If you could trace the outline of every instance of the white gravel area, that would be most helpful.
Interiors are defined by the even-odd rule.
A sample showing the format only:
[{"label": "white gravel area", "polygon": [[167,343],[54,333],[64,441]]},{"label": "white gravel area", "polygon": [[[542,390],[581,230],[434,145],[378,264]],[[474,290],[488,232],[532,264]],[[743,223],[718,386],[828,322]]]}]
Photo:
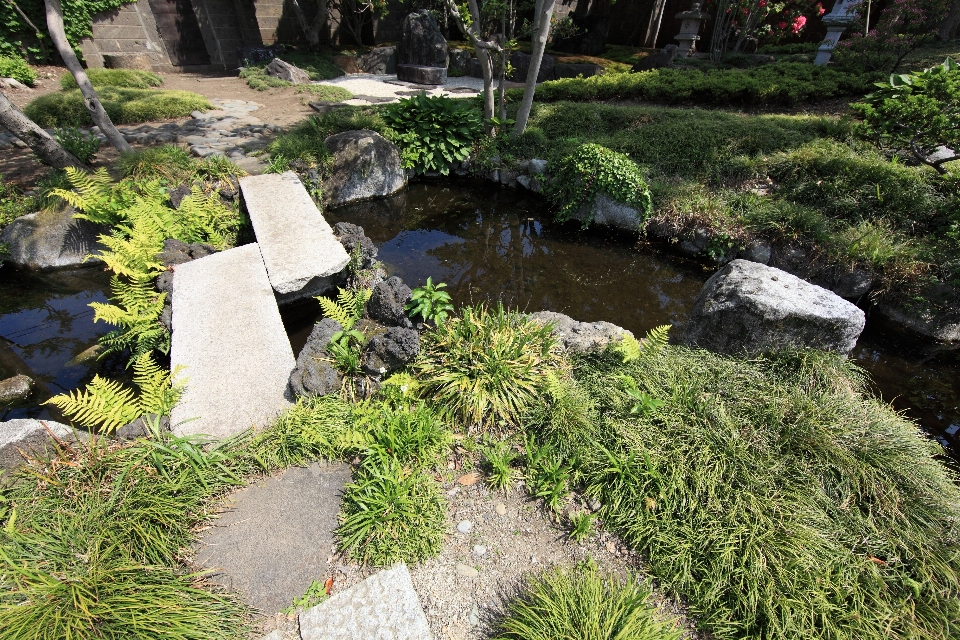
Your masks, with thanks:
[{"label": "white gravel area", "polygon": [[[410,92],[424,90],[429,96],[450,95],[460,97],[471,97],[478,94],[483,89],[483,80],[479,78],[465,77],[448,78],[443,86],[419,85],[398,80],[396,74],[348,74],[341,77],[314,83],[343,87],[356,96],[369,96],[377,98],[389,98],[393,101],[414,95]],[[366,105],[372,102],[361,98],[346,100],[344,104],[359,105]],[[450,91],[455,89],[468,89],[471,91]]]}]

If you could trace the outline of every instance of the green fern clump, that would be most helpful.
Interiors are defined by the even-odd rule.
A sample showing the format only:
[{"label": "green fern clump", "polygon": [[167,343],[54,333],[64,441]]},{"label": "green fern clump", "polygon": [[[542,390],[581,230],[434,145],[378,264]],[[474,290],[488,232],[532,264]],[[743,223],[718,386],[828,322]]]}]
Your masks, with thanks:
[{"label": "green fern clump", "polygon": [[620,341],[613,345],[613,349],[620,354],[624,363],[634,362],[642,357],[651,356],[664,348],[669,342],[669,331],[672,325],[660,325],[650,331],[642,342],[631,335],[625,334]]},{"label": "green fern clump", "polygon": [[349,331],[362,316],[366,305],[372,294],[372,289],[357,289],[353,290],[340,288],[336,301],[320,296],[315,297],[320,303],[322,311],[325,317],[333,319],[341,325],[344,331]]},{"label": "green fern clump", "polygon": [[101,167],[94,172],[88,173],[72,167],[67,167],[65,171],[72,190],[57,188],[51,190],[50,195],[61,198],[82,213],[75,213],[75,217],[87,220],[95,224],[116,224],[123,220],[123,212],[132,202],[134,195],[124,182],[119,188],[112,184],[112,180],[106,169]]},{"label": "green fern clump", "polygon": [[168,415],[177,402],[182,391],[181,387],[173,381],[171,374],[156,363],[148,352],[133,360],[134,382],[140,391],[139,397],[130,389],[118,382],[95,376],[85,389],[70,392],[52,397],[47,403],[57,407],[76,424],[88,429],[95,429],[109,433],[147,414]]}]

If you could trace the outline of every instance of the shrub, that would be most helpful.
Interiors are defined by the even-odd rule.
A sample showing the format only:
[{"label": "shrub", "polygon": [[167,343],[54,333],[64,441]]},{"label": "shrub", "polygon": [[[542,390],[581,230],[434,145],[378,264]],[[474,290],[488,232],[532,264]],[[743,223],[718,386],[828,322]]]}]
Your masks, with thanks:
[{"label": "shrub", "polygon": [[[106,87],[98,91],[101,102],[114,124],[128,124],[183,117],[196,110],[207,110],[213,108],[205,97],[190,92]],[[76,90],[48,94],[35,99],[24,108],[24,113],[40,126],[49,128],[63,126],[87,127],[93,124],[80,92]]]},{"label": "shrub", "polygon": [[54,137],[66,150],[78,158],[81,162],[86,163],[94,156],[99,149],[100,145],[100,140],[91,133],[84,134],[75,127],[57,129]]},{"label": "shrub", "polygon": [[[558,162],[553,172],[554,183],[545,191],[555,207],[559,208],[554,218],[560,222],[577,216],[582,208],[591,210],[598,197],[603,194],[616,201],[635,208],[641,216],[640,228],[652,212],[651,194],[640,169],[629,157],[596,144],[586,144],[581,146],[572,154]],[[588,214],[581,219],[584,227],[589,225],[592,217]]]},{"label": "shrub", "polygon": [[[879,640],[889,638],[950,638],[960,611],[960,492],[957,475],[938,460],[943,449],[885,404],[869,395],[867,378],[848,359],[817,352],[783,353],[749,361],[666,345],[627,364],[615,353],[581,359],[573,367],[576,383],[553,393],[544,417],[530,426],[576,461],[587,495],[601,501],[600,519],[643,555],[651,572],[669,592],[689,603],[689,611],[704,631],[715,638],[788,638]],[[647,412],[631,412],[636,401],[627,393],[626,375],[640,391],[664,404]]]},{"label": "shrub", "polygon": [[292,130],[279,136],[266,148],[272,156],[281,155],[289,162],[296,161],[325,172],[332,168],[332,157],[324,144],[324,140],[331,135],[349,130],[368,129],[383,134],[387,132],[387,127],[377,111],[371,108],[347,106],[319,116],[314,116],[295,126]]},{"label": "shrub", "polygon": [[525,410],[535,401],[546,386],[552,371],[564,368],[565,362],[551,328],[543,326],[518,313],[505,310],[501,302],[493,310],[483,306],[463,308],[460,316],[449,319],[424,335],[420,360],[415,365],[422,395],[433,403],[441,413],[469,428],[487,429],[491,426],[500,429],[518,425]]},{"label": "shrub", "polygon": [[[92,85],[98,90],[106,87],[123,88],[146,89],[160,86],[163,82],[162,77],[154,73],[140,70],[116,69],[87,69],[86,73]],[[71,73],[66,73],[60,77],[60,87],[65,91],[79,88]]]},{"label": "shrub", "polygon": [[28,196],[24,196],[18,188],[12,185],[6,184],[0,177],[0,231],[15,219],[36,209],[34,198]]},{"label": "shrub", "polygon": [[[808,64],[785,62],[748,69],[707,70],[661,69],[638,73],[607,74],[585,78],[571,78],[545,82],[537,87],[535,98],[539,102],[617,100],[640,100],[673,104],[701,104],[722,105],[745,104],[775,104],[788,105],[817,100],[823,100],[866,93],[873,77],[868,74],[848,73]],[[513,101],[519,101],[522,94],[520,90],[511,90],[508,94]]]},{"label": "shrub", "polygon": [[452,163],[464,160],[469,156],[474,141],[482,131],[480,115],[470,103],[449,98],[444,96],[429,97],[422,91],[420,94],[387,106],[382,112],[384,121],[396,133],[391,137],[401,149],[401,156],[404,168],[413,168],[419,173],[435,171],[447,176]]},{"label": "shrub", "polygon": [[[887,83],[877,83],[878,89],[850,107],[864,120],[856,129],[857,134],[876,143],[879,148],[890,148],[918,163],[929,165],[942,174],[949,173],[944,164],[958,160],[957,152],[960,148],[960,68],[950,57],[942,65],[910,74],[892,75]],[[929,159],[941,147],[945,147],[951,152],[938,160]]]},{"label": "shrub", "polygon": [[5,78],[12,78],[28,86],[32,86],[37,78],[37,73],[24,59],[17,56],[12,56],[0,55],[0,77]]},{"label": "shrub", "polygon": [[297,93],[306,93],[310,94],[311,99],[329,102],[341,102],[353,98],[353,94],[345,88],[327,84],[310,84],[308,85],[300,85],[297,89]]},{"label": "shrub", "polygon": [[554,640],[562,638],[576,638],[580,640],[678,640],[684,635],[674,622],[663,621],[649,601],[652,590],[633,576],[624,578],[599,572],[593,564],[570,569],[556,568],[530,578],[519,597],[507,604],[507,617],[499,624],[500,632],[497,638],[504,640]]}]

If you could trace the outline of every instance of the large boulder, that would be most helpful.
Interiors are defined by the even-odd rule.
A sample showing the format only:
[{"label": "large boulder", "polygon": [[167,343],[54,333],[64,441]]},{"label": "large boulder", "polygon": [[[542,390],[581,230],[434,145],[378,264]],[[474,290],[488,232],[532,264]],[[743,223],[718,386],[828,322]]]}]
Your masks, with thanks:
[{"label": "large boulder", "polygon": [[329,136],[323,143],[334,157],[334,172],[324,183],[324,201],[327,206],[334,207],[366,199],[388,196],[404,188],[407,183],[407,172],[401,165],[400,154],[397,147],[377,133],[369,130],[355,130]]},{"label": "large boulder", "polygon": [[84,261],[87,256],[105,249],[98,241],[98,236],[109,232],[108,226],[94,224],[89,221],[73,218],[75,211],[71,206],[21,216],[8,225],[0,235],[0,245],[7,245],[8,254],[5,260],[26,268],[45,270],[101,264],[101,260],[94,258]]},{"label": "large boulder", "polygon": [[640,72],[667,67],[671,67],[677,55],[678,49],[677,45],[673,44],[668,44],[660,52],[649,55],[639,61],[632,67],[631,71],[636,72]]},{"label": "large boulder", "polygon": [[361,70],[367,73],[380,75],[385,74],[392,74],[396,72],[397,62],[397,48],[394,46],[383,46],[374,48],[369,52],[358,57],[358,63]]},{"label": "large boulder", "polygon": [[[518,51],[511,54],[510,63],[514,70],[511,79],[516,82],[526,82],[532,58],[532,55]],[[544,54],[538,71],[537,82],[542,82],[554,79],[554,69],[556,62],[555,58],[548,54]]]},{"label": "large boulder", "polygon": [[327,395],[339,392],[342,382],[342,377],[333,366],[326,348],[334,334],[342,329],[341,325],[332,319],[326,318],[316,324],[297,358],[296,365],[290,376],[289,385],[291,391],[297,396]]},{"label": "large boulder", "polygon": [[589,323],[577,321],[564,314],[550,311],[542,311],[530,314],[530,319],[543,325],[551,324],[555,335],[569,353],[582,354],[602,352],[612,342],[618,342],[627,336],[633,337],[632,332],[611,323],[603,321]]},{"label": "large boulder", "polygon": [[367,313],[370,318],[387,326],[398,326],[410,329],[413,325],[404,306],[410,301],[412,291],[399,277],[393,276],[375,286],[370,299],[366,306]]},{"label": "large boulder", "polygon": [[406,15],[402,24],[401,37],[397,53],[397,63],[401,65],[410,65],[446,68],[448,63],[448,50],[446,42],[433,15],[426,8]]},{"label": "large boulder", "polygon": [[373,376],[385,376],[401,368],[414,361],[419,354],[420,348],[419,333],[414,329],[398,327],[389,327],[385,333],[374,337],[368,345],[362,359],[362,365],[365,372]]},{"label": "large boulder", "polygon": [[69,426],[49,420],[23,419],[16,419],[0,423],[0,470],[11,470],[25,463],[24,454],[37,457],[48,455],[56,449],[58,439],[62,442],[72,442],[85,439],[85,434],[75,431]]},{"label": "large boulder", "polygon": [[577,213],[575,217],[579,220],[584,221],[588,220],[595,224],[608,226],[634,233],[639,233],[644,222],[645,218],[637,209],[623,203],[619,202],[608,196],[605,192],[600,192],[592,203],[584,204]]},{"label": "large boulder", "polygon": [[859,308],[830,291],[807,282],[782,270],[737,258],[709,278],[699,296],[680,340],[719,353],[750,355],[787,348],[812,348],[847,353],[853,349],[865,323],[865,315]]},{"label": "large boulder", "polygon": [[274,58],[265,69],[265,73],[270,76],[296,84],[309,84],[311,80],[308,72],[278,58]]}]

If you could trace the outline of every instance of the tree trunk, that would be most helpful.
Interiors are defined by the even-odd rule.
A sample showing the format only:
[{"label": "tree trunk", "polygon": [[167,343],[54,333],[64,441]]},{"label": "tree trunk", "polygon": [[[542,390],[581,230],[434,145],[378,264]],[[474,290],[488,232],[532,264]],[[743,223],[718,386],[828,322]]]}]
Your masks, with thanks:
[{"label": "tree trunk", "polygon": [[524,89],[523,97],[517,115],[513,136],[520,136],[525,130],[533,103],[539,71],[549,35],[553,12],[556,5],[556,0],[536,0],[534,33],[533,38],[530,65]]},{"label": "tree trunk", "polygon": [[[306,38],[310,49],[316,51],[319,47],[319,29],[314,30],[312,25],[308,22],[306,15],[297,0],[291,0],[297,19]],[[318,19],[320,17],[318,12]]]},{"label": "tree trunk", "polygon": [[[468,8],[470,12],[471,24],[467,26],[454,0],[446,0],[448,9],[459,29],[472,42],[481,69],[484,87],[483,114],[484,119],[488,121],[494,117],[495,109],[495,99],[493,87],[494,66],[493,61],[502,50],[501,46],[493,40],[482,40],[480,34],[481,14],[476,0],[468,0]],[[488,134],[494,133],[491,125],[486,123],[485,127]]]},{"label": "tree trunk", "polygon": [[957,34],[960,23],[960,0],[954,0],[949,13],[940,25],[938,31],[939,38],[942,42],[946,42],[954,38]]},{"label": "tree trunk", "polygon": [[0,125],[25,143],[39,156],[41,160],[57,169],[62,169],[70,166],[85,170],[90,170],[79,159],[65,149],[47,133],[18,109],[4,94],[0,91]]},{"label": "tree trunk", "polygon": [[123,153],[132,152],[132,148],[117,130],[102,106],[96,93],[67,39],[63,21],[63,12],[60,0],[45,0],[47,26],[49,34],[65,64],[72,74],[79,87],[84,98],[85,105],[91,114],[92,119],[114,148]]},{"label": "tree trunk", "polygon": [[665,8],[666,0],[654,0],[650,17],[644,39],[643,47],[655,48],[660,29]]}]

